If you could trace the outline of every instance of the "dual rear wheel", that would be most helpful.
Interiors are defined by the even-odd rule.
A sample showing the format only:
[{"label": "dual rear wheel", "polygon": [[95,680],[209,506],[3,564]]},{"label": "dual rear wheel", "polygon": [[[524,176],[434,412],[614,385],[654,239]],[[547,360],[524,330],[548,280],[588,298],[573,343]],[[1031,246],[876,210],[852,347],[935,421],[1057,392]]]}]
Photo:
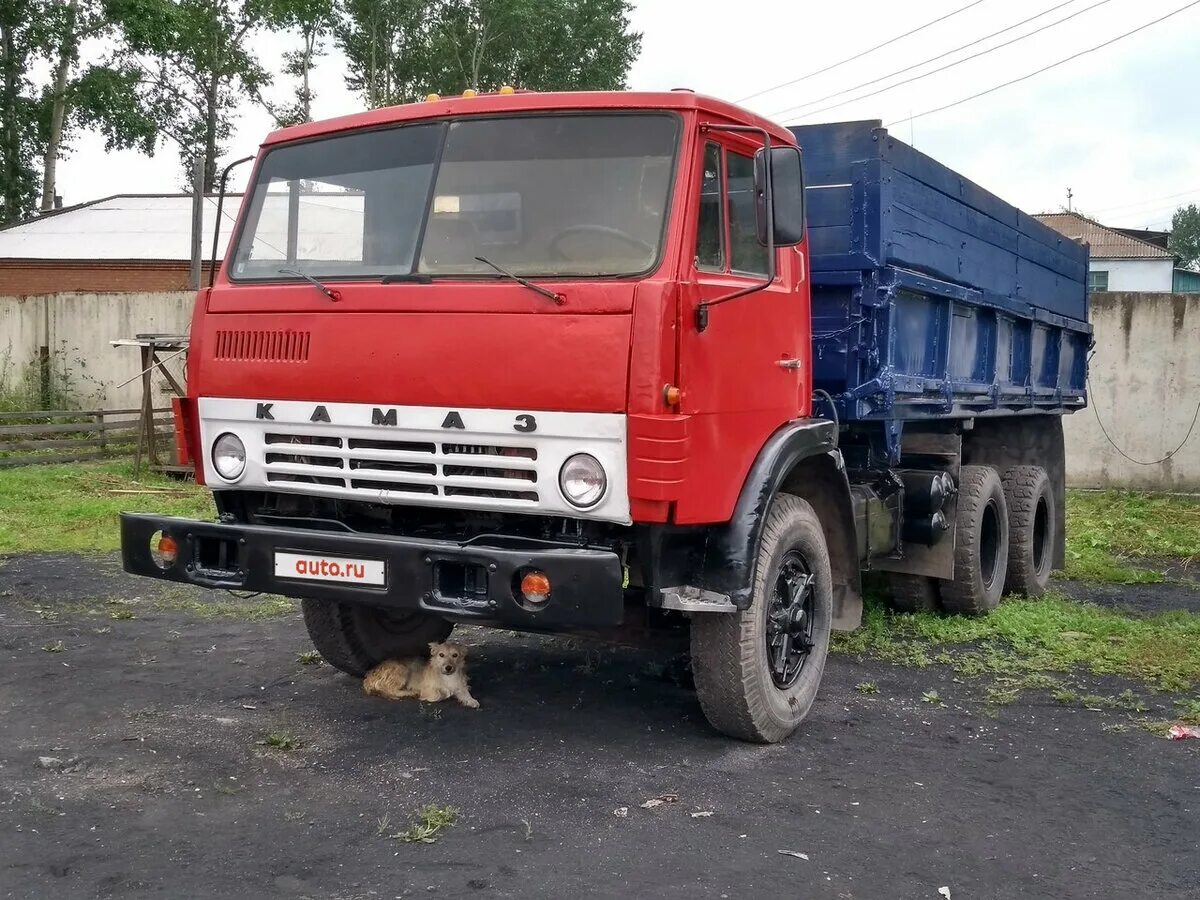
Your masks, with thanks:
[{"label": "dual rear wheel", "polygon": [[944,580],[912,575],[894,574],[889,577],[894,607],[902,611],[942,610],[949,613],[978,616],[994,610],[1005,593],[1036,597],[1046,592],[1053,564],[1054,542],[1058,524],[1051,483],[1045,470],[1037,466],[1014,466],[1001,475],[991,466],[963,466],[960,475],[953,579]]}]

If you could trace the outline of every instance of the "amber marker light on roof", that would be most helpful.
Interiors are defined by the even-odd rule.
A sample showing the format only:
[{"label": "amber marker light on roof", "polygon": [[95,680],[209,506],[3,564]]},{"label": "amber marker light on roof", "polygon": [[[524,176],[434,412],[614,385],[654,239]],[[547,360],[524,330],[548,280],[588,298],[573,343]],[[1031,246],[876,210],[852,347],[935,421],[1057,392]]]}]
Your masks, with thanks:
[{"label": "amber marker light on roof", "polygon": [[465,99],[469,99],[474,98],[478,95],[476,90],[469,88],[463,91],[462,96]]},{"label": "amber marker light on roof", "polygon": [[431,93],[425,98],[427,102],[434,102],[440,100],[440,95],[436,93]]},{"label": "amber marker light on roof", "polygon": [[498,94],[506,96],[515,94],[515,88],[509,85],[504,85],[499,88]]}]

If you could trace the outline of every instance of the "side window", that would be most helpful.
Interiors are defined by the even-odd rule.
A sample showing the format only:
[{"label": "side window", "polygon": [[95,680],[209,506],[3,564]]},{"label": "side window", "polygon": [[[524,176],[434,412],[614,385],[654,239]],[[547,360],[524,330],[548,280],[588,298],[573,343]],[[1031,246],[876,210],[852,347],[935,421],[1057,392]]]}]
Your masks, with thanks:
[{"label": "side window", "polygon": [[758,243],[754,188],[754,164],[752,158],[729,151],[727,155],[731,268],[734,272],[762,275],[766,275],[768,271],[767,248]]},{"label": "side window", "polygon": [[705,147],[701,188],[696,256],[696,268],[722,271],[724,267],[724,227],[722,211],[722,170],[721,149],[718,144],[708,143]]}]

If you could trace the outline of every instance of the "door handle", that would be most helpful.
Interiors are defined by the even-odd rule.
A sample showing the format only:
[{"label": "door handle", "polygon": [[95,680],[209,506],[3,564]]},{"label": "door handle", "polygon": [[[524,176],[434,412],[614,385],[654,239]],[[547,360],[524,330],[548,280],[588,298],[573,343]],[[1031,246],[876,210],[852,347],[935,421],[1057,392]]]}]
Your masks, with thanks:
[{"label": "door handle", "polygon": [[798,370],[802,368],[802,361],[797,358],[784,358],[776,361],[776,365],[785,370]]}]

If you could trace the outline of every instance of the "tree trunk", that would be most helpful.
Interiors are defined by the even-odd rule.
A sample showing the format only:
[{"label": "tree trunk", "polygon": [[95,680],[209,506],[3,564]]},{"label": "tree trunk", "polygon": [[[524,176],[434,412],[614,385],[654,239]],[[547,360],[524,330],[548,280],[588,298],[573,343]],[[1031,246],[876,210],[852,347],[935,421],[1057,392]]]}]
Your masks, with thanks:
[{"label": "tree trunk", "polygon": [[310,86],[310,72],[315,43],[315,32],[310,32],[305,35],[305,41],[302,68],[303,72],[303,84],[301,96],[301,109],[304,122],[311,122],[311,104],[312,96]]},{"label": "tree trunk", "polygon": [[220,81],[219,74],[215,71],[210,74],[206,102],[205,143],[204,154],[204,193],[213,193],[215,189],[217,154],[218,106],[219,99]]},{"label": "tree trunk", "polygon": [[76,21],[77,11],[77,0],[69,0],[66,6],[67,14],[66,28],[59,49],[59,55],[54,74],[54,89],[50,128],[44,159],[41,204],[41,211],[46,212],[54,209],[56,192],[56,168],[61,146],[66,107],[67,82],[77,53]]},{"label": "tree trunk", "polygon": [[3,166],[3,208],[0,212],[0,221],[14,221],[19,218],[21,203],[20,178],[20,132],[16,110],[17,84],[14,38],[11,26],[0,27],[0,44],[3,54],[3,96],[0,100],[0,116],[3,120],[4,134],[3,145],[0,149],[0,162]]}]

